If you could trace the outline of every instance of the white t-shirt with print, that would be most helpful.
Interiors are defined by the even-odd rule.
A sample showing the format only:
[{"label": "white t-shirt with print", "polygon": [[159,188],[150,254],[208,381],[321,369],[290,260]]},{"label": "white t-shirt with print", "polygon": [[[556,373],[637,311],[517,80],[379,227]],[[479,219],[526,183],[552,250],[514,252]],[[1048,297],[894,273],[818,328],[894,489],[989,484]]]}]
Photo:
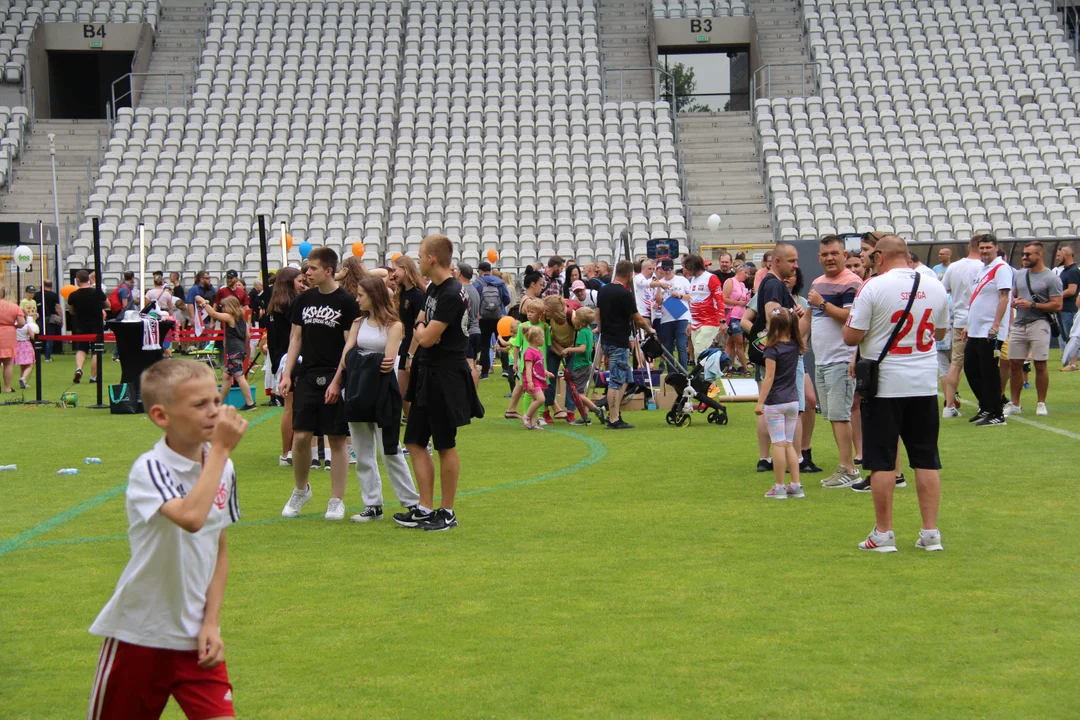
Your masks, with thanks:
[{"label": "white t-shirt with print", "polygon": [[633,282],[636,302],[638,311],[644,319],[651,320],[653,317],[653,309],[655,292],[657,288],[650,287],[650,284],[657,279],[655,275],[650,278],[646,278],[643,274],[639,273],[634,276]]},{"label": "white t-shirt with print", "polygon": [[660,307],[661,311],[661,323],[665,323],[670,322],[690,319],[689,295],[690,291],[690,282],[686,277],[677,274],[669,281],[664,281],[670,283],[670,289],[660,288],[662,300],[665,301],[673,296],[673,292],[677,292],[682,296],[681,301],[686,308],[677,318],[668,311],[667,306],[661,303]]},{"label": "white t-shirt with print", "polygon": [[[920,285],[910,313],[894,345],[879,366],[878,398],[936,396],[938,384],[938,368],[935,329],[946,327],[948,322],[948,301],[944,286],[935,278],[920,274]],[[847,324],[854,329],[868,331],[859,347],[862,359],[877,360],[908,302],[916,271],[905,268],[897,268],[866,281],[855,300]]]},{"label": "white t-shirt with print", "polygon": [[947,291],[952,297],[953,309],[952,324],[954,328],[963,328],[967,327],[971,294],[977,278],[985,266],[980,259],[964,258],[950,264],[946,271],[942,281]]},{"label": "white t-shirt with print", "polygon": [[89,633],[147,647],[177,650],[195,650],[205,614],[206,596],[216,566],[220,533],[240,517],[233,463],[227,461],[205,525],[197,532],[189,533],[158,512],[167,500],[185,497],[193,488],[202,470],[202,464],[186,458],[170,449],[163,438],[152,449],[136,460],[129,475],[126,499],[131,557],[118,582],[114,593],[91,627]]},{"label": "white t-shirt with print", "polygon": [[[973,284],[967,327],[969,337],[980,338],[987,338],[995,317],[999,301],[999,292],[1003,290],[1012,292],[1013,284],[1013,269],[1000,258],[996,258],[991,264],[984,266]],[[1011,307],[1007,306],[998,331],[998,337],[1003,340],[1008,337],[1010,327]]]}]

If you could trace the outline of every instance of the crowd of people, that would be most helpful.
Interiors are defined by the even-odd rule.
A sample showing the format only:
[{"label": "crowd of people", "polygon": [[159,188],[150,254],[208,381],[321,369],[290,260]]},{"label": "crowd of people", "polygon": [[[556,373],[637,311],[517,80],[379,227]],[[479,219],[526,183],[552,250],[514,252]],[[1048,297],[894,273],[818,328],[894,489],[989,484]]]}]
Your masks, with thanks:
[{"label": "crowd of people", "polygon": [[[160,277],[142,298],[126,280],[121,305],[154,303],[159,311],[180,312],[192,326],[217,323],[224,329],[224,386],[240,383],[248,408],[255,402],[246,382],[253,325],[259,326],[269,392],[283,404],[280,464],[292,466],[294,487],[281,515],[295,519],[313,496],[309,473],[324,459],[332,481],[325,519],[342,521],[348,467],[355,462],[364,508],[350,520],[368,522],[384,519],[380,456],[401,509],[392,519],[406,527],[440,532],[459,526],[454,504],[461,464],[456,448],[457,430],[485,413],[476,390],[498,359],[509,385],[507,417],[534,431],[561,420],[582,425],[588,412],[609,429],[631,429],[620,413],[624,393],[650,365],[649,342],[663,345],[669,370],[686,369],[709,349],[726,351],[732,375],[751,375],[761,382],[754,406],[760,452],[758,470],[774,474],[765,497],[772,501],[805,498],[801,475],[818,471],[810,449],[818,406],[836,444],[840,465],[821,485],[872,493],[875,525],[858,548],[887,554],[898,551],[892,515],[893,494],[907,483],[900,469],[901,444],[914,471],[921,521],[915,547],[930,552],[944,549],[938,523],[941,459],[937,442],[941,420],[960,416],[959,376],[963,371],[977,399],[976,427],[997,427],[1024,410],[1020,401],[1027,361],[1036,369],[1037,414],[1047,414],[1049,345],[1054,334],[1069,339],[1061,369],[1075,369],[1075,297],[1079,278],[1070,247],[1058,251],[1059,273],[1047,268],[1041,242],[1026,243],[1019,271],[1002,260],[994,235],[976,234],[964,259],[942,251],[938,267],[926,267],[895,234],[866,233],[857,252],[834,235],[821,238],[817,255],[823,273],[805,288],[796,248],[783,242],[766,254],[760,268],[743,257],[722,255],[714,272],[699,255],[662,259],[576,265],[556,256],[524,273],[519,286],[487,264],[453,263],[453,244],[443,235],[428,236],[419,247],[419,262],[401,255],[385,268],[368,269],[356,258],[341,260],[330,247],[313,248],[301,268],[285,267],[249,295],[234,272],[218,290],[202,272],[189,292]],[[143,405],[165,436],[133,465],[126,494],[133,553],[114,594],[90,629],[104,639],[91,698],[91,715],[109,716],[130,702],[163,703],[168,696],[149,680],[162,674],[187,679],[175,694],[183,709],[229,717],[234,709],[219,624],[228,564],[226,528],[240,517],[235,470],[229,458],[248,426],[236,409],[224,407],[215,374],[203,363],[174,358],[156,363],[142,375]],[[98,328],[114,304],[83,270],[68,303],[80,328]],[[11,346],[7,325],[17,331],[40,314],[29,291],[26,308],[0,297],[0,349]],[[134,622],[147,602],[184,607],[167,626]],[[588,390],[602,367],[607,397],[594,403]],[[168,575],[160,558],[178,556],[186,570]],[[434,453],[439,455],[440,498],[436,506]],[[939,413],[939,386],[946,400]]]}]

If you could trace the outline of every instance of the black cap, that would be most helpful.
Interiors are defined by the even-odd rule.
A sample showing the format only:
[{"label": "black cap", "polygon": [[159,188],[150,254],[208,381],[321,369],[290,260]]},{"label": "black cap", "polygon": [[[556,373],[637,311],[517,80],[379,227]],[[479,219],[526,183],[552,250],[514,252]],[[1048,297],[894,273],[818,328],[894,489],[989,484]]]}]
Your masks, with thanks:
[{"label": "black cap", "polygon": [[663,258],[660,262],[660,267],[665,270],[674,269],[674,261],[670,258]]},{"label": "black cap", "polygon": [[490,272],[492,268],[491,264],[486,261],[481,261],[477,267],[478,270],[486,272]]},{"label": "black cap", "polygon": [[234,270],[228,270],[226,273],[226,278],[229,279],[233,279],[238,278],[238,272]]},{"label": "black cap", "polygon": [[29,285],[25,287],[25,292],[35,293],[37,292],[37,288],[33,285]]}]

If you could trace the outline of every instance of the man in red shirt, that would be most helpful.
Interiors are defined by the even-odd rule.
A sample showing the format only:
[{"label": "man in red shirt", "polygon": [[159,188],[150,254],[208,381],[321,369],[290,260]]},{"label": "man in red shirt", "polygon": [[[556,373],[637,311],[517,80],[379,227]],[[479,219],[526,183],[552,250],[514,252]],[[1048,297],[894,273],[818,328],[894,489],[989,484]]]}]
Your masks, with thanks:
[{"label": "man in red shirt", "polygon": [[226,274],[226,284],[219,289],[216,294],[214,300],[215,307],[220,310],[221,304],[226,297],[236,297],[243,307],[248,307],[250,302],[247,294],[239,280],[238,272],[234,270],[229,270]]}]

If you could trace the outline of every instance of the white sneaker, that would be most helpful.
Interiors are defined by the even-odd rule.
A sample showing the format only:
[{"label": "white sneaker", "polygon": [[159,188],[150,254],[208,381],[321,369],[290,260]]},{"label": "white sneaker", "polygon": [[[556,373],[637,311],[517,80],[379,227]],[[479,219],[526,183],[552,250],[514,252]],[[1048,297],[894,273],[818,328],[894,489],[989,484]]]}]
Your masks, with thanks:
[{"label": "white sneaker", "polygon": [[915,547],[931,552],[943,550],[940,531],[936,530],[920,530],[920,536]]},{"label": "white sneaker", "polygon": [[282,517],[289,518],[293,518],[298,517],[302,509],[310,500],[313,495],[309,484],[307,490],[303,492],[294,489],[286,505],[282,511]]},{"label": "white sneaker", "polygon": [[356,455],[352,445],[348,445],[349,464],[355,465],[357,461]]},{"label": "white sneaker", "polygon": [[1022,415],[1022,406],[1016,405],[1009,401],[1004,407],[1004,416],[1007,417],[1013,415]]},{"label": "white sneaker", "polygon": [[941,416],[946,419],[950,418],[954,418],[961,417],[962,415],[959,409],[955,407],[945,407]]},{"label": "white sneaker", "polygon": [[859,549],[883,553],[892,553],[897,552],[894,531],[889,531],[886,533],[879,533],[875,527],[865,540],[858,545]]},{"label": "white sneaker", "polygon": [[279,466],[284,467],[291,466],[292,464],[291,450],[287,455],[283,456],[279,456]]},{"label": "white sneaker", "polygon": [[1044,402],[1040,402],[1037,404],[1036,415],[1039,416],[1048,416],[1048,410]]},{"label": "white sneaker", "polygon": [[328,501],[327,510],[324,516],[325,520],[343,520],[345,515],[345,506],[342,500],[337,498],[332,498]]}]

